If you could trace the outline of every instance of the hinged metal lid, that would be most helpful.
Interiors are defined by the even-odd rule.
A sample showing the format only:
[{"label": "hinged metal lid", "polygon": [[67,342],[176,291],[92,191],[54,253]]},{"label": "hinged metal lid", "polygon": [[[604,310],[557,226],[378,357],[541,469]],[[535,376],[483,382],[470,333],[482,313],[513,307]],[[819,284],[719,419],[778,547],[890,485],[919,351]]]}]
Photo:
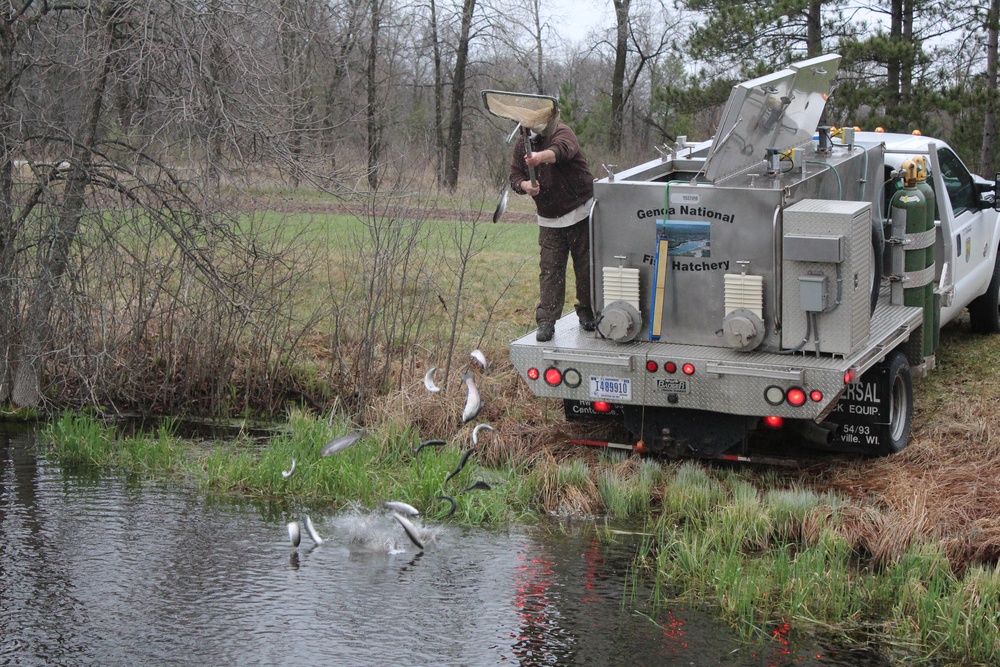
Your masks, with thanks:
[{"label": "hinged metal lid", "polygon": [[783,151],[800,145],[812,139],[830,93],[834,89],[841,56],[829,54],[800,62],[781,70],[734,86],[723,113],[705,164],[704,173],[709,182],[740,172],[765,161],[765,152],[769,147]]}]

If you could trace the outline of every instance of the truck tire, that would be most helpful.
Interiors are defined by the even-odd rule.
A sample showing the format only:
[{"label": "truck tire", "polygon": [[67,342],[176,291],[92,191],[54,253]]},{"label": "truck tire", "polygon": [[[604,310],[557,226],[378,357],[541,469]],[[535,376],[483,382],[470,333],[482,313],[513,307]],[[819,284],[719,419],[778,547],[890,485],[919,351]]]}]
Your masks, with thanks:
[{"label": "truck tire", "polygon": [[1000,252],[998,254],[991,280],[986,292],[972,301],[968,307],[972,332],[987,335],[1000,333]]},{"label": "truck tire", "polygon": [[908,445],[911,431],[913,411],[913,384],[911,368],[906,356],[901,350],[894,350],[884,362],[888,370],[889,403],[888,408],[888,422],[885,435],[881,440],[879,455],[887,455],[900,452]]}]

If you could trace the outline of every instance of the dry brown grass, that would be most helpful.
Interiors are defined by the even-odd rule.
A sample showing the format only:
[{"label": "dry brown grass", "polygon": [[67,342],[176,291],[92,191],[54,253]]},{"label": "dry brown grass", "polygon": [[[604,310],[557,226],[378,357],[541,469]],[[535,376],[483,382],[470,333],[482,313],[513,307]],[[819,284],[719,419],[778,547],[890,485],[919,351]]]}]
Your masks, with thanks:
[{"label": "dry brown grass", "polygon": [[[957,573],[974,563],[996,563],[1000,558],[1000,385],[992,380],[989,359],[994,347],[1000,350],[1000,338],[971,337],[961,325],[951,331],[938,354],[940,370],[916,384],[916,408],[913,437],[906,451],[884,458],[827,456],[783,478],[817,492],[833,491],[848,501],[838,512],[843,533],[859,553],[871,557],[875,564],[893,563],[908,547],[928,542],[940,545]],[[594,423],[565,422],[561,402],[535,398],[509,362],[503,345],[486,351],[492,363],[487,375],[476,369],[476,381],[485,403],[481,414],[470,425],[460,422],[466,395],[456,373],[441,394],[428,394],[420,382],[425,369],[417,367],[410,385],[384,399],[372,413],[369,420],[411,424],[420,438],[443,438],[464,449],[471,444],[471,429],[478,423],[489,423],[497,430],[482,434],[479,456],[484,465],[535,471],[541,479],[538,503],[544,511],[591,514],[604,510],[596,483],[598,471],[609,466],[598,450],[569,443],[572,438],[601,438],[621,441],[620,426],[608,425],[606,433],[596,433]],[[590,467],[590,481],[582,485],[557,485],[558,466],[578,459]],[[801,528],[804,539],[814,539],[829,523],[829,517],[812,513]],[[663,490],[654,486],[652,500],[655,506]]]},{"label": "dry brown grass", "polygon": [[962,322],[948,327],[938,353],[939,371],[916,384],[916,411],[913,436],[907,450],[882,459],[834,459],[807,469],[804,479],[820,490],[831,489],[848,497],[854,506],[846,513],[845,531],[860,551],[871,554],[877,562],[891,561],[912,543],[929,542],[940,544],[957,573],[978,562],[995,563],[1000,559],[1000,384],[993,379],[993,363],[1000,340],[969,336]]}]

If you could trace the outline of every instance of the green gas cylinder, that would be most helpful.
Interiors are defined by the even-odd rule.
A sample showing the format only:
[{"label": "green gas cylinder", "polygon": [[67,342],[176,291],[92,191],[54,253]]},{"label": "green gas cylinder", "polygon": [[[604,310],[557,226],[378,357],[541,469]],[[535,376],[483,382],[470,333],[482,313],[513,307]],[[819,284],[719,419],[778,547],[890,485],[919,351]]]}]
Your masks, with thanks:
[{"label": "green gas cylinder", "polygon": [[[917,165],[911,160],[903,162],[903,187],[894,194],[890,204],[890,213],[895,229],[898,222],[903,225],[906,235],[910,237],[918,236],[927,231],[928,225],[927,203],[926,198],[916,184]],[[921,244],[912,242],[904,245],[904,271],[910,277],[904,284],[904,304],[908,306],[921,307],[924,315],[922,337],[925,357],[927,348],[933,344],[933,306],[928,308],[928,291],[933,289],[933,278],[916,279],[912,277],[928,267],[927,256],[928,249]]]},{"label": "green gas cylinder", "polygon": [[[924,331],[931,335],[925,335],[923,352],[925,357],[932,355],[938,346],[939,342],[940,301],[935,292],[933,278],[927,288],[927,306],[925,310],[924,325]],[[933,189],[927,181],[929,173],[926,157],[921,155],[913,158],[916,165],[916,186],[924,196],[926,201],[927,230],[935,230],[936,208],[936,197]],[[930,267],[935,264],[935,259],[933,239],[926,249],[926,266]],[[928,322],[928,313],[932,317]]]}]

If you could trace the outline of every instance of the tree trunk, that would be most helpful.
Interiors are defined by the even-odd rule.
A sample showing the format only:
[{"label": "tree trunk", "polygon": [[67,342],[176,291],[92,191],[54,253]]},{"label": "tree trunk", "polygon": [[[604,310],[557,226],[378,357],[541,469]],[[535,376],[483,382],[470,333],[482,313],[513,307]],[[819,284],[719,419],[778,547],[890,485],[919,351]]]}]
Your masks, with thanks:
[{"label": "tree trunk", "polygon": [[100,40],[104,49],[102,62],[89,92],[86,121],[81,141],[74,143],[65,191],[56,216],[46,236],[47,241],[39,251],[39,276],[32,292],[24,322],[24,333],[18,353],[11,399],[14,404],[21,407],[36,407],[39,403],[43,367],[42,358],[50,339],[50,327],[49,316],[55,300],[55,294],[68,266],[72,243],[76,237],[85,206],[85,197],[90,178],[92,151],[96,145],[99,123],[103,109],[103,97],[107,86],[112,54],[111,46],[115,25],[121,18],[117,13],[117,5],[113,3],[101,12]]},{"label": "tree trunk", "polygon": [[807,54],[809,58],[823,55],[822,32],[822,11],[824,0],[810,0],[807,11]]},{"label": "tree trunk", "polygon": [[1000,0],[991,0],[987,20],[987,53],[986,86],[987,100],[985,108],[983,138],[980,152],[979,165],[980,173],[995,173],[995,147],[998,104],[998,32],[1000,32]]},{"label": "tree trunk", "polygon": [[[888,57],[886,65],[887,69],[887,96],[885,112],[886,116],[895,121],[897,120],[900,98],[901,76],[901,62],[894,47]],[[894,46],[902,40],[903,12],[903,0],[891,0],[890,43]]]},{"label": "tree trunk", "polygon": [[628,27],[630,0],[613,0],[616,19],[616,33],[615,58],[612,75],[611,114],[611,126],[609,132],[609,148],[616,153],[621,149],[623,141],[624,117],[624,98],[626,63],[628,39]]},{"label": "tree trunk", "polygon": [[13,162],[18,141],[16,135],[16,114],[14,106],[14,92],[18,89],[14,83],[17,78],[15,59],[15,31],[12,22],[2,21],[0,25],[0,81],[11,82],[2,91],[0,98],[0,403],[6,402],[10,393],[10,352],[15,336],[15,315],[13,281],[15,252],[13,246],[17,236],[14,229],[15,209],[13,175]]},{"label": "tree trunk", "polygon": [[382,149],[382,131],[378,98],[376,64],[377,66],[379,33],[381,24],[380,8],[380,0],[371,0],[370,29],[370,38],[367,62],[366,88],[367,96],[367,153],[368,157],[367,176],[370,191],[374,192],[378,189],[379,181],[379,167]]},{"label": "tree trunk", "polygon": [[444,132],[444,89],[440,40],[439,36],[435,0],[430,0],[430,22],[433,57],[434,81],[433,93],[434,97],[434,123],[433,134],[436,160],[435,169],[438,187],[442,186],[444,182],[445,143]]},{"label": "tree trunk", "polygon": [[472,22],[475,10],[476,0],[464,0],[460,36],[457,50],[451,97],[449,131],[445,170],[445,186],[453,192],[457,187],[460,165],[464,112],[465,91]]}]

